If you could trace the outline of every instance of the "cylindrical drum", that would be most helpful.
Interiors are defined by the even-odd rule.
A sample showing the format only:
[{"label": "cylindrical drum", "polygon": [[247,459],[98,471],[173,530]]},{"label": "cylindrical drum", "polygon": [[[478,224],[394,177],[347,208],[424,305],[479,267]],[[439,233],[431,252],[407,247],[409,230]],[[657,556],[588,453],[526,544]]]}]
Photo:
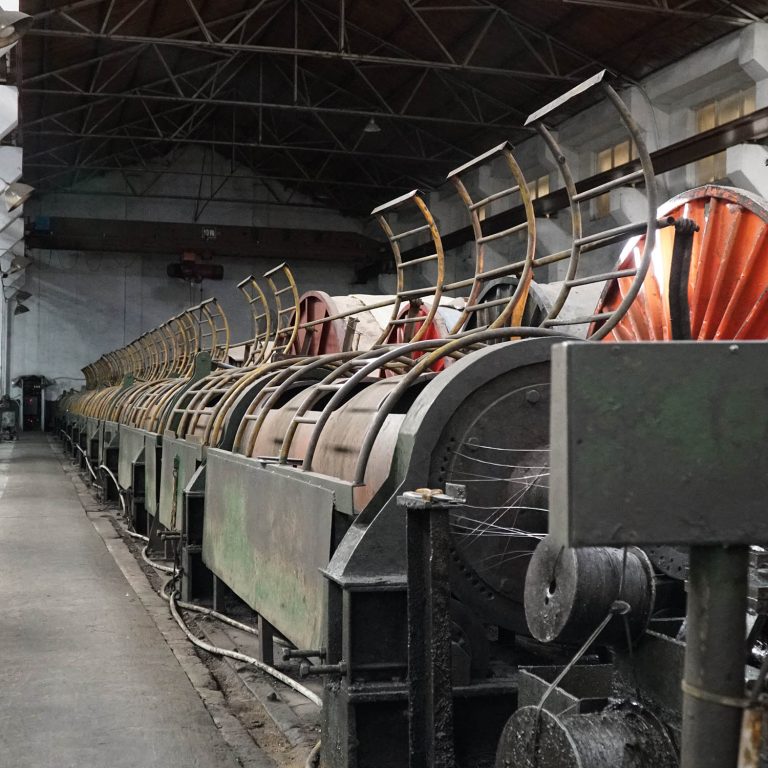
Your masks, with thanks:
[{"label": "cylindrical drum", "polygon": [[[527,622],[532,635],[541,642],[583,643],[613,609],[616,614],[599,636],[601,643],[626,642],[626,626],[634,640],[646,629],[654,602],[654,583],[652,567],[645,553],[634,547],[626,548],[594,547],[576,549],[560,546],[548,535],[538,545],[530,561],[525,584],[525,609]],[[622,606],[613,606],[619,600]]]}]

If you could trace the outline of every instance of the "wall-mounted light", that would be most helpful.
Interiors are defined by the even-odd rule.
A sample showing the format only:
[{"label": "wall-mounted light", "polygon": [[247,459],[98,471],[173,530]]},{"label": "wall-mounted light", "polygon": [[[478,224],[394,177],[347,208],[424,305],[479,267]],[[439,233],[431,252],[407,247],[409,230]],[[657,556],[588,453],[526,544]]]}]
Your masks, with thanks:
[{"label": "wall-mounted light", "polygon": [[14,316],[17,316],[26,313],[30,311],[28,307],[17,301],[17,305],[14,310]]},{"label": "wall-mounted light", "polygon": [[27,201],[33,192],[34,188],[26,184],[19,182],[12,182],[6,188],[2,194],[2,198],[7,211],[11,212],[17,209]]},{"label": "wall-mounted light", "polygon": [[19,41],[32,25],[34,20],[31,16],[17,11],[5,11],[0,8],[0,46],[5,47],[13,45]]},{"label": "wall-mounted light", "polygon": [[25,256],[14,255],[7,268],[2,273],[2,277],[5,278],[23,271],[30,264],[32,260]]}]

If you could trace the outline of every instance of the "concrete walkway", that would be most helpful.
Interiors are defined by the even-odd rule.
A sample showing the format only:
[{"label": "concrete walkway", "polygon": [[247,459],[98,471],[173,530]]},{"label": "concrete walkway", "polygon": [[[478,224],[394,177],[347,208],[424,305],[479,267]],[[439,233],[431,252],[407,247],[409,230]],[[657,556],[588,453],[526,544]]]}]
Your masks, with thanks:
[{"label": "concrete walkway", "polygon": [[0,443],[0,708],[0,768],[236,768],[236,761],[191,683],[84,512],[70,478],[65,473],[46,436],[30,433],[15,443]]}]

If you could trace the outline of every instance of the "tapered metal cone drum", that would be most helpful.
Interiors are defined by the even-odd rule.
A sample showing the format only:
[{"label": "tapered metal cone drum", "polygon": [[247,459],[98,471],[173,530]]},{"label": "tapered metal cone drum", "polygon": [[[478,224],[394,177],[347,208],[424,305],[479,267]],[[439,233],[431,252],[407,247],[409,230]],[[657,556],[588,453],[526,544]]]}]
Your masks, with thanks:
[{"label": "tapered metal cone drum", "polygon": [[288,351],[289,355],[314,355],[331,354],[349,350],[367,350],[378,340],[382,333],[390,312],[390,307],[368,310],[367,305],[385,301],[387,296],[332,296],[322,291],[309,291],[302,295],[299,305],[299,323],[296,339]]},{"label": "tapered metal cone drum", "polygon": [[[400,313],[398,318],[417,318],[416,322],[408,325],[401,324],[393,327],[386,341],[387,344],[404,344],[417,333],[421,333],[421,338],[425,340],[433,340],[447,338],[458,321],[461,314],[459,307],[463,306],[464,301],[444,298],[441,302],[436,312],[432,312],[432,302],[427,300],[411,307],[411,303],[406,303]],[[449,358],[443,358],[435,363],[431,370],[438,371],[443,370],[449,362]],[[419,359],[424,353],[420,352],[414,352],[411,356],[415,359]],[[423,327],[426,321],[426,328]]]},{"label": "tapered metal cone drum", "polygon": [[[659,217],[682,217],[693,220],[699,227],[693,238],[687,294],[690,319],[691,338],[695,340],[768,339],[768,201],[738,189],[710,185],[685,192],[673,198],[660,208]],[[638,298],[621,321],[604,339],[609,341],[672,340],[669,291],[675,227],[658,230],[651,265]],[[596,313],[614,311],[632,282],[632,278],[618,278],[607,284]],[[644,235],[627,242],[619,261],[618,270],[635,268],[643,251]]]}]

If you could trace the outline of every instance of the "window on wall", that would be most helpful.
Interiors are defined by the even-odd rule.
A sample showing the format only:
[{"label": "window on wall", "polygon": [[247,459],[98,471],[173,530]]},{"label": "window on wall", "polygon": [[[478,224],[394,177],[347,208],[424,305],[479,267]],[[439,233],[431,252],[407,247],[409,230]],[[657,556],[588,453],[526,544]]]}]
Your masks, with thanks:
[{"label": "window on wall", "polygon": [[[596,159],[596,172],[601,173],[609,171],[617,167],[624,165],[637,156],[636,150],[633,142],[629,140],[624,141],[606,148],[597,152]],[[595,199],[595,208],[594,213],[595,217],[603,217],[609,215],[611,210],[610,193],[607,193]]]},{"label": "window on wall", "polygon": [[[697,129],[699,133],[707,131],[755,111],[755,88],[751,87],[718,99],[709,101],[695,109]],[[704,184],[722,179],[727,175],[726,161],[726,152],[724,151],[697,161],[695,171],[697,184]]]},{"label": "window on wall", "polygon": [[528,183],[529,191],[532,199],[536,199],[549,194],[550,190],[549,175],[543,175]]}]

